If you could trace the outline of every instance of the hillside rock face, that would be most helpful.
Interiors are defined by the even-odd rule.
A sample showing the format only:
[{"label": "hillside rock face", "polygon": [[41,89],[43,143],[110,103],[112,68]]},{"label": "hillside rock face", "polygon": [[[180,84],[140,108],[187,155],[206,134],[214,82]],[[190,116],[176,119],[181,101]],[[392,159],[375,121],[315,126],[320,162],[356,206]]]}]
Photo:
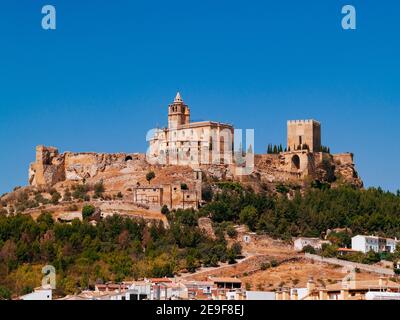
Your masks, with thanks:
[{"label": "hillside rock face", "polygon": [[[197,171],[188,166],[173,166],[151,165],[147,162],[145,154],[131,153],[104,154],[100,153],[78,153],[66,152],[61,155],[55,147],[38,146],[36,150],[36,161],[29,166],[29,183],[33,186],[52,186],[62,182],[96,182],[102,179],[108,190],[122,191],[139,186],[149,186],[170,184],[193,183],[198,182],[199,177],[193,174]],[[313,153],[306,150],[286,152],[278,154],[269,154],[255,155],[253,172],[247,176],[239,176],[236,165],[203,165],[199,168],[205,176],[213,181],[239,181],[255,185],[285,183],[292,183],[301,185],[306,180],[314,179],[324,182],[334,183],[338,181],[345,182],[358,187],[363,187],[362,180],[358,177],[353,160],[353,155],[349,153],[333,155],[321,152]],[[150,183],[146,180],[146,174],[150,171],[154,171],[156,177]]]}]

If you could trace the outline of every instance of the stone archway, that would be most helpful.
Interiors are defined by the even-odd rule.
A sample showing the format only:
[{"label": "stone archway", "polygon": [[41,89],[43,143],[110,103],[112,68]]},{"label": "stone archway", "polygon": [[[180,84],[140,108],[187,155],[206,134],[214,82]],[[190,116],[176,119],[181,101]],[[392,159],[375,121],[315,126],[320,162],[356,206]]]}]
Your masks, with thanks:
[{"label": "stone archway", "polygon": [[291,163],[292,169],[299,170],[300,168],[300,157],[298,155],[294,155],[291,160]]},{"label": "stone archway", "polygon": [[133,160],[132,156],[129,155],[125,157],[125,161],[127,161],[125,162]]}]

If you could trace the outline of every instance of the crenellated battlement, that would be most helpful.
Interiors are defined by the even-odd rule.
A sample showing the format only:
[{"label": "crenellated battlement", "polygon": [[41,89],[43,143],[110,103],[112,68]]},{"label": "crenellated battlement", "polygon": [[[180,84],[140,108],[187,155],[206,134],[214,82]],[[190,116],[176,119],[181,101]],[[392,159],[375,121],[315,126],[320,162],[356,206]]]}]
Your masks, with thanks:
[{"label": "crenellated battlement", "polygon": [[288,125],[297,124],[313,124],[320,125],[320,122],[316,120],[312,119],[308,119],[304,120],[288,120],[287,123]]},{"label": "crenellated battlement", "polygon": [[306,120],[291,120],[287,121],[287,150],[300,150],[305,148],[312,152],[319,152],[321,149],[321,123],[313,119],[308,119]]}]

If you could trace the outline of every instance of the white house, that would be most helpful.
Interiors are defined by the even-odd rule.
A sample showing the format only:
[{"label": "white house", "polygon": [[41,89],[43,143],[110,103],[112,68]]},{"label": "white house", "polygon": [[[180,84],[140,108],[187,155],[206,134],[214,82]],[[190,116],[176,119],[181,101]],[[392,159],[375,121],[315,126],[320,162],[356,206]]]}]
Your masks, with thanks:
[{"label": "white house", "polygon": [[331,244],[331,242],[327,240],[322,240],[318,238],[309,238],[301,237],[294,240],[294,249],[297,251],[302,251],[306,246],[310,246],[317,250],[318,250],[322,249],[322,245],[325,244]]},{"label": "white house", "polygon": [[352,250],[353,250],[365,253],[372,251],[379,253],[383,252],[387,252],[394,253],[397,245],[399,241],[396,239],[380,238],[382,237],[372,236],[358,235],[352,238]]},{"label": "white house", "polygon": [[386,292],[374,291],[370,291],[365,294],[365,299],[368,300],[400,300],[400,293],[394,292]]},{"label": "white house", "polygon": [[19,297],[19,299],[24,300],[52,300],[52,290],[50,286],[45,286],[47,287],[43,287],[35,288],[33,292]]}]

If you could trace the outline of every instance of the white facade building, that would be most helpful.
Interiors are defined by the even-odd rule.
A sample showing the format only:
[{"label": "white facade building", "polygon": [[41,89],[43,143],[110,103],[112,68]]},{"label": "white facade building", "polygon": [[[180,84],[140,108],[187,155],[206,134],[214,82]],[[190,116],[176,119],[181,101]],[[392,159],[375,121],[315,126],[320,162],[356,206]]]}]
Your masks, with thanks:
[{"label": "white facade building", "polygon": [[382,237],[372,236],[358,235],[352,238],[352,250],[358,251],[364,253],[371,251],[378,252],[376,253],[387,252],[394,253],[397,245],[399,241],[396,239],[380,238]]},{"label": "white facade building", "polygon": [[302,251],[306,246],[310,246],[317,250],[318,250],[322,249],[322,245],[325,244],[331,244],[331,242],[327,240],[322,240],[318,238],[309,238],[301,237],[294,240],[294,249],[297,251]]},{"label": "white facade building", "polygon": [[52,291],[51,287],[40,287],[34,289],[34,292],[24,295],[19,297],[20,300],[52,300]]}]

